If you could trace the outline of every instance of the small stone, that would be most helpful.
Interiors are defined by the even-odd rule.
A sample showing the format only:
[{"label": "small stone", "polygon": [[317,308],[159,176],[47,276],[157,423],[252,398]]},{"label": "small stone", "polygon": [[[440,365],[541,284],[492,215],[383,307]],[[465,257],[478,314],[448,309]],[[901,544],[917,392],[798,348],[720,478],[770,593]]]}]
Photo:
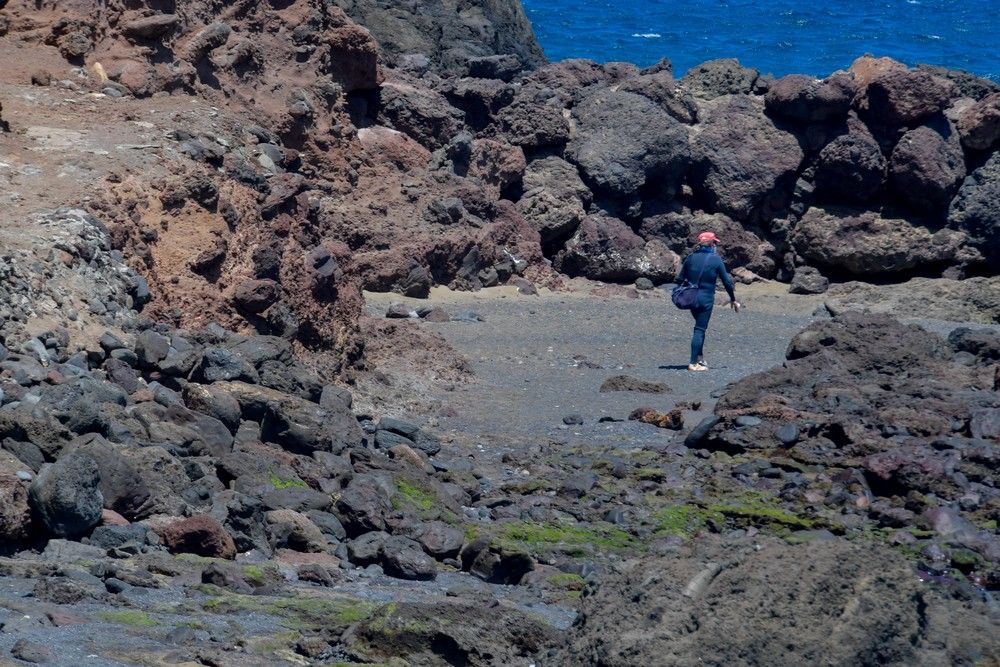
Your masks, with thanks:
[{"label": "small stone", "polygon": [[643,277],[639,277],[635,282],[635,286],[637,290],[646,291],[651,290],[655,287],[653,283],[650,279]]},{"label": "small stone", "polygon": [[776,434],[777,439],[785,446],[791,446],[798,442],[800,435],[799,428],[793,424],[786,424],[779,428]]},{"label": "small stone", "polygon": [[736,418],[735,422],[737,426],[744,427],[755,427],[761,425],[762,419],[752,416],[743,415]]},{"label": "small stone", "polygon": [[19,660],[26,662],[37,664],[51,663],[54,659],[54,655],[49,648],[43,645],[28,641],[24,639],[18,639],[14,644],[11,650],[11,655]]},{"label": "small stone", "polygon": [[804,295],[825,293],[829,289],[830,281],[815,268],[805,266],[796,268],[792,281],[789,287],[789,292],[793,294],[800,294]]},{"label": "small stone", "polygon": [[577,414],[571,414],[571,415],[564,416],[562,420],[564,425],[581,425],[584,423],[584,419],[581,415]]},{"label": "small stone", "polygon": [[386,313],[386,318],[395,319],[404,319],[415,318],[417,317],[417,313],[404,304],[391,304]]},{"label": "small stone", "polygon": [[119,594],[129,589],[130,585],[121,580],[113,577],[105,580],[105,586],[108,592],[114,594]]}]

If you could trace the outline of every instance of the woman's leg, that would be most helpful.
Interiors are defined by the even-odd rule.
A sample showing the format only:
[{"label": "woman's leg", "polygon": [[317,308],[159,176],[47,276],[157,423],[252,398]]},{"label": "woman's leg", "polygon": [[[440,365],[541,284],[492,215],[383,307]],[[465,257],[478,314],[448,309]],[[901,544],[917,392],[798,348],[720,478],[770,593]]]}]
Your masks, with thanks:
[{"label": "woman's leg", "polygon": [[695,322],[691,345],[691,356],[690,363],[693,364],[697,363],[703,359],[703,351],[705,336],[710,318],[712,314],[712,307],[705,309],[697,309],[691,311],[694,318]]}]

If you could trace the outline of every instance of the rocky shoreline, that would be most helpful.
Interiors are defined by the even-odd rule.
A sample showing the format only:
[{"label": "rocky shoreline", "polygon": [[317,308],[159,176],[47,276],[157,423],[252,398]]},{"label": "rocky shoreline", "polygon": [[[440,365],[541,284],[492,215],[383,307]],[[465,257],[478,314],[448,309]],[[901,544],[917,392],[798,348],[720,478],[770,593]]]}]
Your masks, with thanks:
[{"label": "rocky shoreline", "polygon": [[[0,647],[17,664],[381,664],[402,665],[739,664],[989,664],[998,661],[1000,358],[1000,85],[968,74],[866,56],[822,81],[796,75],[774,79],[730,60],[711,61],[676,79],[668,60],[642,70],[626,63],[545,62],[518,2],[424,3],[422,10],[376,0],[186,3],[153,9],[121,3],[0,1],[0,49],[10,66],[0,79],[0,182],[19,214],[3,220],[0,299]],[[441,285],[468,292],[505,284],[519,300],[550,290],[588,291],[587,304],[630,298],[665,307],[653,286],[672,282],[693,235],[706,228],[722,236],[724,257],[742,284],[782,281],[793,295],[825,295],[775,367],[712,389],[674,386],[607,369],[606,390],[638,397],[633,414],[564,414],[562,428],[615,425],[619,445],[595,431],[572,446],[545,433],[495,429],[506,448],[489,452],[479,431],[441,437],[448,409],[430,399],[476,381],[467,363],[433,327],[453,318],[440,306],[389,308],[389,321],[365,310],[364,290],[426,300]],[[951,320],[944,337],[890,316]],[[491,327],[476,312],[454,318],[472,327]],[[601,368],[582,354],[573,364]]]}]

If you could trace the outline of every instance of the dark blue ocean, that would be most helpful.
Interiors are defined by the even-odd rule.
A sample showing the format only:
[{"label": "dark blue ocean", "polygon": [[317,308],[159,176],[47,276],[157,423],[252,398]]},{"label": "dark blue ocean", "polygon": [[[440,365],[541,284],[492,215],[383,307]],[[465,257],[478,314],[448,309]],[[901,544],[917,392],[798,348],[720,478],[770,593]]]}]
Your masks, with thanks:
[{"label": "dark blue ocean", "polygon": [[709,59],[735,56],[744,64],[775,75],[798,73],[822,76],[838,69],[846,69],[855,57],[867,53],[890,56],[909,64],[928,63],[966,70],[1000,81],[1000,0],[770,0],[522,0],[540,41],[550,60],[580,57],[601,61],[629,61],[646,67],[666,56],[672,60],[678,77],[692,66]]}]

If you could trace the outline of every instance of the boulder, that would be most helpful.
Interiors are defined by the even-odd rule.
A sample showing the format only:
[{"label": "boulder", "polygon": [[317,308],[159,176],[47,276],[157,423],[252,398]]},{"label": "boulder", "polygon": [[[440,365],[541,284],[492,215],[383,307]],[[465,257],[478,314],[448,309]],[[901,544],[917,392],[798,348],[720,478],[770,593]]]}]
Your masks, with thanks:
[{"label": "boulder", "polygon": [[203,385],[198,383],[190,382],[183,386],[182,394],[185,405],[191,410],[216,419],[224,424],[231,433],[235,433],[240,423],[241,417],[241,411],[239,403],[233,396],[217,385]]},{"label": "boulder", "polygon": [[995,148],[1000,140],[1000,91],[988,96],[965,109],[958,118],[957,124],[962,144],[970,150],[985,151]]},{"label": "boulder", "polygon": [[364,567],[377,563],[381,557],[381,546],[391,537],[388,533],[377,531],[372,531],[364,534],[350,541],[347,546],[347,551],[348,557],[351,563]]},{"label": "boulder", "polygon": [[933,214],[945,209],[966,175],[965,160],[958,134],[950,123],[942,119],[937,122],[922,125],[905,133],[896,144],[889,161],[889,183],[895,193],[906,206],[917,212]]},{"label": "boulder", "polygon": [[29,504],[28,484],[19,477],[17,467],[4,462],[0,467],[0,544],[8,545],[22,541],[28,537],[31,529],[31,508]]},{"label": "boulder", "polygon": [[641,277],[646,277],[655,282],[667,282],[673,280],[680,268],[680,258],[661,241],[654,239],[646,242],[619,219],[603,216],[593,215],[586,217],[573,236],[555,258],[554,265],[557,270],[572,276],[579,276],[602,281],[630,283]]},{"label": "boulder", "polygon": [[386,83],[378,90],[378,119],[380,123],[404,133],[431,150],[443,147],[463,128],[463,114],[457,109],[451,106],[444,96],[424,86],[417,86],[401,81],[391,81]]},{"label": "boulder", "polygon": [[307,400],[265,387],[239,382],[220,382],[216,386],[234,397],[239,402],[243,418],[261,423],[261,437],[293,452],[307,455],[315,451],[338,451],[361,444],[362,433],[356,419],[345,403],[333,403],[323,407]]},{"label": "boulder", "polygon": [[924,64],[918,64],[915,69],[928,72],[933,75],[950,80],[957,86],[962,96],[978,101],[1000,91],[1000,83],[971,73],[963,70],[951,69],[939,66]]},{"label": "boulder", "polygon": [[150,490],[134,465],[126,458],[121,455],[121,446],[112,444],[98,434],[90,434],[79,437],[68,445],[69,449],[92,459],[97,465],[100,475],[99,489],[103,498],[104,508],[115,511],[128,519],[133,520],[139,517],[147,505],[150,497]]},{"label": "boulder", "polygon": [[144,402],[130,408],[127,413],[137,427],[131,433],[148,443],[167,446],[174,449],[183,451],[189,455],[203,455],[220,456],[232,450],[233,444],[233,436],[229,429],[218,419],[189,409],[180,404],[161,405],[155,402]]},{"label": "boulder", "polygon": [[580,58],[562,60],[548,64],[536,70],[526,78],[526,83],[554,90],[567,105],[581,96],[589,93],[591,88],[605,86],[612,83],[613,75],[612,68],[608,68],[592,60]]},{"label": "boulder", "polygon": [[477,57],[468,59],[468,75],[475,78],[490,79],[498,79],[509,83],[523,70],[524,66],[520,58],[513,54],[499,54],[488,56]]},{"label": "boulder", "polygon": [[571,139],[566,148],[566,159],[580,167],[584,180],[596,190],[612,196],[625,198],[633,196],[644,186],[655,186],[669,193],[677,191],[689,162],[689,151],[687,133],[683,126],[649,99],[635,94],[604,89],[585,98],[574,108],[573,115],[576,125]]},{"label": "boulder", "polygon": [[135,40],[145,40],[162,37],[167,34],[173,32],[179,24],[179,17],[173,14],[155,14],[134,19],[128,22],[122,26],[122,32],[125,36]]},{"label": "boulder", "polygon": [[700,132],[694,139],[690,182],[696,196],[709,210],[721,212],[743,222],[770,218],[787,205],[804,153],[795,136],[777,127],[762,111],[760,102],[748,97],[731,97],[719,100],[704,116]]},{"label": "boulder", "polygon": [[435,561],[426,554],[419,543],[404,537],[392,536],[385,540],[380,547],[381,564],[386,574],[399,579],[426,581],[435,579],[437,575],[437,569]]},{"label": "boulder", "polygon": [[532,84],[523,86],[511,103],[497,113],[495,123],[497,130],[509,143],[526,148],[537,148],[562,145],[569,139],[570,133],[569,121],[564,115],[564,104],[553,89]]},{"label": "boulder", "polygon": [[465,120],[470,129],[478,131],[483,129],[489,125],[493,118],[499,111],[513,102],[515,93],[515,87],[502,81],[477,78],[463,78],[454,83],[451,87],[444,90],[450,101],[465,113]]},{"label": "boulder", "polygon": [[209,384],[220,381],[235,380],[242,380],[254,383],[260,379],[253,366],[240,355],[228,349],[221,347],[207,347],[203,351],[191,378]]},{"label": "boulder", "polygon": [[[965,661],[965,655],[993,655],[1000,651],[1000,641],[984,603],[956,599],[953,593],[933,591],[913,573],[914,565],[893,549],[838,539],[816,539],[795,546],[771,538],[758,538],[740,558],[730,560],[732,551],[715,540],[694,540],[659,555],[632,561],[582,596],[580,616],[567,633],[564,645],[550,653],[551,664],[629,667],[635,665],[696,664],[707,654],[719,665],[751,664],[804,665],[819,659],[829,665],[893,664],[953,664]],[[864,614],[842,614],[847,605],[866,609]],[[914,633],[928,638],[926,642],[911,642]],[[789,642],[788,627],[795,627],[794,640]],[[651,619],[648,609],[661,610]]]},{"label": "boulder", "polygon": [[240,283],[236,288],[233,294],[233,302],[236,308],[244,313],[253,314],[260,314],[280,299],[281,295],[280,285],[276,281],[269,279],[256,279]]},{"label": "boulder", "polygon": [[166,337],[152,330],[146,330],[139,334],[136,339],[135,346],[135,351],[139,359],[140,364],[145,368],[154,368],[161,361],[166,358],[170,350],[170,340]]},{"label": "boulder", "polygon": [[556,156],[551,156],[528,163],[523,180],[523,194],[517,205],[519,210],[532,227],[538,231],[544,243],[565,238],[572,234],[586,215],[586,210],[593,196],[580,177],[577,167]]},{"label": "boulder", "polygon": [[744,95],[752,92],[759,76],[758,70],[741,66],[736,59],[727,58],[707,61],[690,69],[681,80],[681,84],[696,97],[706,100],[710,100],[725,95]]},{"label": "boulder", "polygon": [[478,139],[473,141],[467,177],[476,179],[488,187],[496,198],[513,186],[521,182],[526,168],[525,156],[522,149],[503,142],[487,139]]},{"label": "boulder", "polygon": [[43,468],[33,482],[29,490],[29,501],[32,509],[49,535],[56,537],[77,537],[84,534],[100,522],[104,499],[99,487],[100,475],[97,463],[83,453],[71,452],[54,463]]},{"label": "boulder", "polygon": [[1000,245],[997,241],[1000,236],[1000,153],[996,153],[981,167],[977,169],[965,179],[951,205],[948,215],[949,226],[968,235],[970,244],[979,249],[989,265],[995,271],[1000,271]]},{"label": "boulder", "polygon": [[188,503],[181,497],[185,490],[191,487],[191,480],[180,461],[161,446],[149,446],[145,447],[125,447],[120,450],[121,457],[131,464],[136,470],[136,477],[149,491],[149,497],[140,512],[140,517],[162,514],[167,515],[182,515],[188,508]]},{"label": "boulder", "polygon": [[816,160],[815,181],[817,197],[830,201],[865,203],[872,200],[881,187],[886,177],[887,161],[878,142],[864,123],[852,115],[847,122],[845,131],[836,137],[821,150]]},{"label": "boulder", "polygon": [[658,105],[672,117],[682,123],[693,124],[698,121],[698,105],[689,91],[680,86],[669,71],[662,70],[652,73],[647,73],[625,80],[617,89],[621,91],[638,94],[649,99]]},{"label": "boulder", "polygon": [[205,515],[199,515],[169,523],[165,526],[154,528],[165,546],[173,553],[190,553],[205,557],[229,559],[234,559],[236,555],[236,548],[232,538],[215,518]]},{"label": "boulder", "polygon": [[339,517],[349,536],[357,536],[366,532],[384,530],[386,526],[385,518],[392,510],[391,499],[394,489],[391,483],[373,475],[363,474],[354,476],[336,502],[336,509]]},{"label": "boulder", "polygon": [[853,76],[844,72],[837,72],[822,81],[807,76],[793,74],[782,77],[771,83],[765,97],[765,106],[768,112],[776,116],[803,122],[827,122],[839,120],[846,117],[856,92]]},{"label": "boulder", "polygon": [[289,509],[279,509],[266,512],[264,516],[272,548],[284,548],[307,553],[318,553],[324,551],[328,542],[320,529],[306,516],[296,511]]},{"label": "boulder", "polygon": [[850,70],[858,83],[858,93],[855,104],[862,116],[875,125],[890,127],[912,126],[941,111],[960,94],[956,85],[948,80],[934,75],[924,70],[910,70],[900,63],[887,59],[876,59],[866,56],[855,61]]},{"label": "boulder", "polygon": [[829,287],[829,280],[825,277],[815,268],[806,266],[796,267],[791,283],[789,287],[789,292],[793,294],[821,294],[826,292]]},{"label": "boulder", "polygon": [[418,542],[427,553],[437,559],[454,558],[459,554],[464,543],[465,536],[461,530],[442,521],[434,521],[419,525],[410,537]]},{"label": "boulder", "polygon": [[872,276],[904,273],[920,268],[947,266],[961,261],[966,240],[964,234],[946,229],[934,233],[923,227],[917,226],[903,219],[885,217],[877,212],[837,207],[813,207],[808,210],[793,230],[789,240],[797,252],[812,264],[839,273],[848,273],[858,276]]}]

